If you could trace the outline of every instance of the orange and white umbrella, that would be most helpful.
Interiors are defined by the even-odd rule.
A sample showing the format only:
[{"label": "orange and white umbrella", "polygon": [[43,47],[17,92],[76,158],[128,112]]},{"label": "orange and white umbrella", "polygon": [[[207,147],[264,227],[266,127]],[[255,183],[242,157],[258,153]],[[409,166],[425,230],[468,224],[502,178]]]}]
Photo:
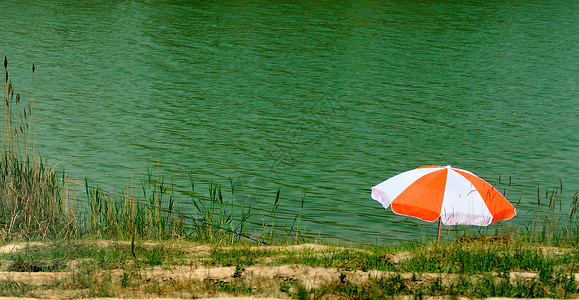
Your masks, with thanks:
[{"label": "orange and white umbrella", "polygon": [[434,222],[440,217],[440,221],[445,225],[473,225],[486,226],[500,220],[507,220],[516,215],[515,208],[507,201],[503,195],[487,182],[468,171],[448,166],[424,166],[397,175],[373,187],[371,197],[382,204],[384,208],[391,207],[393,212],[400,215],[413,217],[430,222]]}]

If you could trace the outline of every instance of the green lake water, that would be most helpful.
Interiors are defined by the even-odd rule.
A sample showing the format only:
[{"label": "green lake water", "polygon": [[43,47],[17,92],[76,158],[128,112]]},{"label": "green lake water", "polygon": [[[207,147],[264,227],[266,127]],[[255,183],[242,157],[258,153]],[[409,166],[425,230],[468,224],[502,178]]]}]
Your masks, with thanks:
[{"label": "green lake water", "polygon": [[[235,185],[237,200],[255,208],[255,212],[270,209],[278,187],[282,192],[278,220],[290,221],[299,213],[301,200],[305,198],[301,229],[325,239],[377,243],[434,237],[437,225],[397,216],[370,198],[370,188],[395,174],[427,164],[450,165],[471,171],[502,189],[513,204],[520,200],[517,217],[505,223],[525,224],[533,220],[537,189],[556,188],[561,178],[564,194],[562,208],[567,208],[579,185],[579,1],[197,1],[113,0],[91,1],[53,0],[49,1],[7,0],[0,2],[0,54],[8,57],[10,78],[25,101],[36,98],[36,149],[49,161],[65,169],[73,180],[86,178],[104,188],[116,191],[158,165],[172,176],[179,192],[186,192],[189,174],[203,191],[210,182]],[[30,68],[33,62],[37,65],[33,81]]]}]

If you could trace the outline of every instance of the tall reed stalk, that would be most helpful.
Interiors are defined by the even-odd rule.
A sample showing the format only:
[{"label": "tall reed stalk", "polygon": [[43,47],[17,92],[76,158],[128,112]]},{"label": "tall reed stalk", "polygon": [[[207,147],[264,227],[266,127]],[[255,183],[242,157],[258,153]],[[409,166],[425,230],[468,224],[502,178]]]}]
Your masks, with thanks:
[{"label": "tall reed stalk", "polygon": [[[458,227],[457,234],[459,240],[477,238],[481,238],[485,236],[490,239],[501,240],[507,240],[515,238],[526,242],[557,246],[579,246],[579,191],[573,194],[565,193],[562,181],[559,179],[556,187],[552,188],[542,189],[538,186],[534,201],[525,201],[532,207],[528,208],[519,207],[522,200],[522,198],[518,200],[515,206],[517,209],[517,217],[511,222],[498,222],[487,227]],[[517,220],[522,215],[534,221],[524,223]],[[507,187],[511,186],[510,179]],[[506,188],[502,193],[506,195]]]},{"label": "tall reed stalk", "polygon": [[142,181],[139,192],[133,187],[128,187],[120,194],[114,194],[86,184],[84,185],[88,196],[88,205],[81,215],[80,225],[82,232],[100,237],[119,239],[143,238],[148,239],[162,239],[170,237],[186,237],[187,233],[182,218],[172,212],[178,212],[176,197],[162,177],[153,178],[149,172],[146,179]]},{"label": "tall reed stalk", "polygon": [[[303,239],[299,230],[301,214],[294,219],[294,223],[289,227],[277,226],[276,214],[280,203],[280,191],[277,191],[271,210],[260,215],[252,214],[251,209],[235,201],[235,191],[231,181],[231,192],[228,200],[220,184],[210,183],[207,192],[196,192],[194,180],[190,177],[191,190],[187,193],[185,201],[178,201],[173,182],[168,183],[163,175],[154,175],[149,171],[139,184],[134,183],[125,187],[121,193],[109,192],[87,183],[83,184],[88,195],[87,204],[79,214],[79,224],[81,232],[102,238],[121,239],[137,238],[142,239],[162,239],[174,237],[180,237],[213,244],[262,243],[286,243]],[[261,218],[263,222],[256,222]]]},{"label": "tall reed stalk", "polygon": [[3,108],[2,155],[0,159],[0,240],[7,240],[52,238],[71,234],[76,228],[75,219],[67,203],[61,196],[61,186],[55,175],[54,169],[31,151],[27,150],[31,148],[28,137],[31,129],[32,106],[23,104],[20,93],[16,93],[13,85],[9,78],[7,57],[4,57],[4,87]]},{"label": "tall reed stalk", "polygon": [[537,201],[536,220],[533,225],[525,225],[524,237],[532,241],[547,244],[557,245],[568,244],[579,245],[579,219],[577,213],[579,206],[578,195],[577,191],[568,202],[567,196],[563,193],[563,184],[560,178],[558,187],[542,191],[538,186],[537,191]]}]

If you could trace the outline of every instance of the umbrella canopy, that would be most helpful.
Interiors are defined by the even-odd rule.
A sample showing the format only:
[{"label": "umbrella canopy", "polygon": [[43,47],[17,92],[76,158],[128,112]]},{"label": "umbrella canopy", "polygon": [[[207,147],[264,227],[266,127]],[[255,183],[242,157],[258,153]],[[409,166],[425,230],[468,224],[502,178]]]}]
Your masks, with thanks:
[{"label": "umbrella canopy", "polygon": [[424,166],[397,175],[373,187],[371,197],[382,204],[386,208],[391,207],[393,212],[400,215],[413,217],[430,222],[434,222],[440,217],[440,221],[445,225],[474,225],[485,226],[501,220],[507,220],[516,215],[515,208],[507,201],[503,195],[487,182],[468,171],[448,166]]}]

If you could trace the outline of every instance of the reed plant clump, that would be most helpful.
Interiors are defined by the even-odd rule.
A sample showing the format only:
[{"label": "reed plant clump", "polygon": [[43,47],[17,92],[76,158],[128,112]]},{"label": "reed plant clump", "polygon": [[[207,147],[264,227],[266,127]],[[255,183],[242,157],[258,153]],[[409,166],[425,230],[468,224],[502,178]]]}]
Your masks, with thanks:
[{"label": "reed plant clump", "polygon": [[8,62],[5,56],[4,61],[4,84],[3,107],[2,153],[0,159],[0,240],[22,240],[52,238],[70,234],[76,231],[75,219],[71,209],[61,194],[61,186],[52,167],[42,160],[40,156],[35,154],[30,139],[31,135],[33,106],[30,102],[27,106],[22,100],[20,93],[17,93],[9,77],[8,68]]},{"label": "reed plant clump", "polygon": [[[166,181],[164,175],[154,175],[149,171],[140,183],[125,187],[121,193],[110,192],[88,184],[80,184],[86,188],[87,202],[82,211],[77,212],[80,231],[85,234],[93,235],[100,238],[119,239],[149,239],[186,238],[204,243],[219,244],[260,243],[264,244],[296,242],[304,239],[299,230],[300,215],[295,217],[292,226],[278,226],[276,218],[277,210],[280,204],[280,191],[277,191],[270,210],[257,215],[252,213],[250,208],[234,201],[235,193],[232,183],[229,199],[220,184],[210,183],[206,193],[196,191],[193,178],[189,177],[191,188],[183,201],[178,201],[174,184]],[[75,183],[66,179],[64,183]]]},{"label": "reed plant clump", "polygon": [[153,178],[149,172],[146,179],[142,181],[140,189],[134,187],[128,187],[120,194],[108,192],[97,187],[84,184],[88,198],[87,204],[78,215],[81,233],[103,238],[118,239],[124,240],[137,238],[142,239],[164,239],[174,237],[183,237],[187,236],[186,228],[178,210],[176,198],[169,186],[162,178]]},{"label": "reed plant clump", "polygon": [[189,177],[191,189],[189,196],[189,200],[193,213],[193,218],[199,221],[194,221],[190,224],[192,229],[191,235],[194,239],[207,242],[227,242],[234,243],[243,238],[239,234],[244,235],[248,235],[248,219],[250,215],[250,210],[242,205],[238,206],[234,206],[234,189],[232,184],[231,188],[232,192],[229,200],[226,199],[221,185],[211,182],[208,187],[207,194],[195,191],[195,186],[193,178]]},{"label": "reed plant clump", "polygon": [[195,192],[194,180],[190,176],[191,191],[187,202],[192,205],[193,216],[196,220],[192,225],[192,235],[195,239],[212,243],[219,242],[231,243],[258,242],[264,244],[296,244],[304,240],[299,226],[301,221],[305,199],[302,199],[302,209],[299,214],[294,217],[293,222],[280,222],[277,216],[281,202],[281,190],[275,191],[275,196],[272,195],[270,206],[260,210],[245,205],[243,201],[236,201],[235,188],[233,182],[229,180],[229,192],[223,192],[228,189],[223,187],[219,184],[210,183],[207,195]]},{"label": "reed plant clump", "polygon": [[[527,200],[527,207],[521,207],[522,197],[516,202],[517,214],[526,217],[530,222],[520,222],[519,216],[514,217],[513,222],[498,222],[488,227],[468,226],[455,226],[453,236],[457,241],[474,240],[485,240],[489,242],[507,242],[515,240],[530,243],[560,247],[579,246],[579,192],[565,190],[561,178],[555,187],[545,188],[538,186],[534,200]],[[503,185],[504,193],[511,187],[510,179],[508,185]]]},{"label": "reed plant clump", "polygon": [[523,230],[520,230],[519,234],[525,241],[556,246],[579,246],[579,192],[575,192],[571,197],[564,193],[563,184],[559,179],[559,186],[551,189],[546,189],[543,191],[537,186],[537,198],[536,221],[524,226]]}]

